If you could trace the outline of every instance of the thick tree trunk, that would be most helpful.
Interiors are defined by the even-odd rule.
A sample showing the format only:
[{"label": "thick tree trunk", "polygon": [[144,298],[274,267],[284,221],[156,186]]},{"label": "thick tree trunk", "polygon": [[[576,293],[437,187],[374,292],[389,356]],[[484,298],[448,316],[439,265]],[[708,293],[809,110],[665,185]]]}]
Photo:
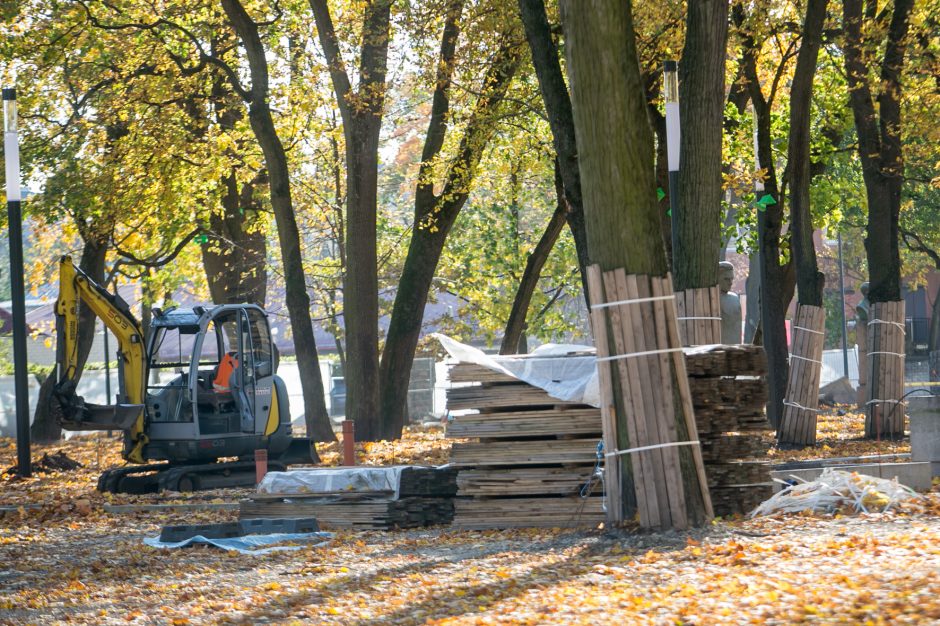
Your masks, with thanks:
[{"label": "thick tree trunk", "polygon": [[[655,182],[652,132],[647,118],[645,90],[640,75],[630,3],[622,0],[561,0],[560,6],[566,41],[566,55],[580,166],[590,258],[602,270],[624,269],[626,273],[660,277],[666,275],[668,269],[661,233]],[[692,459],[693,451],[687,446],[681,446],[677,454],[678,468],[685,498],[682,519],[673,518],[677,527],[689,521],[696,524],[706,518],[709,505],[707,492],[703,493]],[[637,500],[631,462],[621,462],[618,469],[620,510],[608,514],[609,519],[630,519],[637,510]],[[612,393],[617,430],[615,444],[621,450],[630,449],[628,416],[631,412],[624,394]],[[684,368],[668,365],[662,373],[673,384],[684,384]],[[675,420],[675,434],[681,439],[686,431],[682,409],[670,415],[663,415],[661,419]],[[636,487],[666,493],[665,484],[653,485],[652,476]],[[607,345],[598,346],[610,355],[623,355],[611,336]],[[646,324],[648,334],[653,324]]]},{"label": "thick tree trunk", "polygon": [[367,4],[363,20],[358,92],[354,94],[342,60],[338,42],[326,0],[309,0],[321,44],[327,59],[343,122],[346,142],[346,251],[343,302],[347,358],[344,372],[347,390],[346,416],[356,422],[356,435],[359,440],[372,441],[385,438],[387,415],[381,411],[379,402],[378,293],[378,270],[376,240],[378,145],[385,98],[391,0],[379,0]]},{"label": "thick tree trunk", "polygon": [[680,113],[681,124],[678,214],[673,216],[674,240],[677,246],[671,251],[676,291],[715,286],[718,281],[719,251],[721,247],[722,138],[725,98],[725,67],[728,26],[728,0],[701,0],[688,3],[686,38],[679,69]]},{"label": "thick tree trunk", "polygon": [[500,348],[500,354],[516,354],[525,339],[526,321],[528,309],[542,270],[565,224],[567,211],[565,196],[559,170],[556,162],[556,172],[555,183],[557,206],[542,236],[529,256],[513,302]]},{"label": "thick tree trunk", "polygon": [[[52,372],[41,384],[33,423],[30,432],[31,439],[38,443],[47,443],[61,439],[61,428],[50,411],[52,392],[57,381],[56,373]],[[95,281],[100,284],[104,282],[105,261],[108,248],[106,240],[97,240],[90,238],[85,242],[79,264],[79,268]],[[77,350],[78,354],[78,370],[75,376],[80,377],[94,341],[98,319],[88,306],[80,306]]]},{"label": "thick tree trunk", "polygon": [[[422,168],[415,195],[415,225],[396,295],[381,362],[381,408],[386,420],[385,438],[399,438],[407,417],[407,393],[411,369],[421,329],[425,304],[447,235],[467,199],[477,164],[494,130],[494,118],[519,65],[519,56],[510,33],[503,33],[502,42],[484,79],[482,92],[457,150],[457,156],[448,172],[447,179],[440,193],[435,195],[430,177],[430,168],[444,141],[447,104],[446,88],[450,77],[440,77],[432,106],[432,115],[422,157]],[[447,58],[450,38],[446,26],[442,44],[442,58]]]},{"label": "thick tree trunk", "polygon": [[[586,229],[584,221],[583,202],[574,126],[570,98],[561,69],[558,51],[553,39],[543,0],[519,0],[520,12],[540,88],[553,137],[553,143],[569,209],[567,218],[575,243],[579,266],[584,284],[585,269],[589,263]],[[583,291],[587,299],[587,288]]]},{"label": "thick tree trunk", "polygon": [[762,192],[773,201],[759,209],[758,220],[760,285],[761,337],[768,360],[768,394],[767,417],[776,429],[780,423],[788,375],[788,352],[785,321],[790,299],[785,292],[785,267],[780,264],[780,239],[783,223],[783,211],[773,160],[771,138],[771,115],[769,103],[764,98],[756,72],[756,50],[753,45],[748,48],[752,53],[745,56],[746,69],[757,126],[757,158],[759,167],[766,171]]},{"label": "thick tree trunk", "polygon": [[851,106],[858,137],[858,146],[868,202],[868,219],[865,243],[870,277],[869,299],[872,303],[897,301],[901,299],[899,239],[899,215],[904,171],[901,138],[901,72],[904,60],[905,41],[914,0],[896,0],[888,31],[885,51],[880,72],[880,88],[877,98],[878,107],[876,113],[868,78],[868,72],[861,47],[862,0],[845,0],[843,4],[843,19],[845,35],[844,54]]},{"label": "thick tree trunk", "polygon": [[788,406],[783,409],[778,436],[780,444],[802,446],[815,444],[816,438],[816,410],[818,406],[817,392],[824,339],[816,333],[824,331],[823,289],[825,276],[818,270],[814,241],[810,197],[811,168],[810,163],[810,121],[813,82],[826,14],[827,0],[808,0],[797,61],[790,92],[790,123],[787,159],[791,183],[790,208],[791,247],[797,280],[799,305],[793,322],[815,326],[791,330],[793,348],[789,371],[787,393]]},{"label": "thick tree trunk", "polygon": [[286,153],[277,133],[267,100],[268,88],[267,60],[257,27],[238,0],[222,0],[222,5],[234,29],[244,45],[250,66],[252,82],[251,90],[245,94],[249,108],[249,122],[263,152],[270,182],[270,197],[278,231],[286,291],[286,303],[290,320],[304,400],[304,412],[308,438],[317,441],[336,441],[327,412],[316,344],[310,312],[310,300],[307,291],[301,256],[301,241],[293,209],[290,186],[289,170]]},{"label": "thick tree trunk", "polygon": [[818,54],[822,41],[822,30],[824,25],[828,0],[808,0],[799,53],[790,91],[790,127],[788,145],[788,163],[790,178],[790,210],[791,246],[796,268],[798,301],[802,305],[823,307],[823,292],[824,274],[819,273],[813,236],[814,231],[810,203],[810,116],[812,104],[812,90]]}]

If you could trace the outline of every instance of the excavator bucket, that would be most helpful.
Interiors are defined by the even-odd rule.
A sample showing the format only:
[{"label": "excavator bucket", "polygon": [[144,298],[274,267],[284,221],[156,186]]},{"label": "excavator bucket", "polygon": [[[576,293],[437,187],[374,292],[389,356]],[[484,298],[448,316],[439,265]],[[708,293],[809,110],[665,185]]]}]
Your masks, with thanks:
[{"label": "excavator bucket", "polygon": [[78,420],[61,419],[60,423],[63,429],[78,431],[105,430],[116,430],[125,431],[130,429],[144,408],[143,404],[98,405],[88,403],[83,407]]},{"label": "excavator bucket", "polygon": [[144,404],[129,404],[101,405],[85,402],[83,398],[74,393],[74,384],[66,384],[53,391],[51,406],[57,420],[63,429],[75,431],[116,430],[124,431],[129,430],[144,409]]}]

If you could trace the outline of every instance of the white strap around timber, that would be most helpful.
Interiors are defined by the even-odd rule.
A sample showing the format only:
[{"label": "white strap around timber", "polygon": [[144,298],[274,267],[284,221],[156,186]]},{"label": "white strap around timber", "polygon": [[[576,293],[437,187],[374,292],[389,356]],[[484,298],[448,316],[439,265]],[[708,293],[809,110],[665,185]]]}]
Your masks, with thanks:
[{"label": "white strap around timber", "polygon": [[904,404],[908,404],[905,401],[889,399],[873,399],[865,403],[868,405],[878,403]]},{"label": "white strap around timber", "polygon": [[616,306],[623,305],[656,301],[670,300],[675,298],[675,294],[670,294],[670,295],[646,297],[602,303],[600,303],[591,305],[591,309],[593,310]]},{"label": "white strap around timber", "polygon": [[884,355],[888,355],[900,357],[904,357],[907,356],[903,353],[899,353],[882,351],[875,351],[873,352],[867,352],[868,356],[877,355],[881,354]]},{"label": "white strap around timber", "polygon": [[794,408],[815,413],[819,413],[821,411],[818,409],[814,409],[800,405],[799,403],[793,402],[786,400],[784,400],[783,404]]},{"label": "white strap around timber", "polygon": [[876,319],[870,319],[867,324],[885,324],[892,325],[896,326],[902,330],[902,334],[906,335],[906,330],[904,324],[899,322],[886,320]]},{"label": "white strap around timber", "polygon": [[644,446],[622,450],[615,450],[604,454],[605,457],[613,457],[644,451],[663,448],[672,447],[691,445],[698,445],[701,443],[697,440],[692,441],[674,442],[667,443]]},{"label": "white strap around timber", "polygon": [[790,354],[790,358],[793,358],[810,362],[820,364],[822,364],[822,361],[809,358],[794,354]]},{"label": "white strap around timber", "polygon": [[802,330],[811,333],[819,335],[823,335],[826,334],[822,331],[820,331],[800,326],[793,326],[793,329],[798,330]]},{"label": "white strap around timber", "polygon": [[671,348],[669,349],[662,349],[638,352],[597,358],[596,362],[603,362],[645,356],[667,353],[678,352],[682,352],[684,348]]},{"label": "white strap around timber", "polygon": [[709,317],[687,316],[680,316],[676,318],[678,321],[697,320],[715,320],[720,321],[723,319],[720,317]]}]

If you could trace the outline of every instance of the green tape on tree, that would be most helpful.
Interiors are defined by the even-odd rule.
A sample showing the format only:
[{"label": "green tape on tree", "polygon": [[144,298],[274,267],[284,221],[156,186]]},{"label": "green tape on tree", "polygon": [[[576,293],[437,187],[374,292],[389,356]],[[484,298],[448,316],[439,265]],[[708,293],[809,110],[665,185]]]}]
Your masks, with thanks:
[{"label": "green tape on tree", "polygon": [[665,194],[664,190],[660,187],[661,188],[657,188],[657,197],[659,201],[663,200],[664,199],[666,194]]},{"label": "green tape on tree", "polygon": [[777,203],[771,194],[766,194],[758,200],[756,203],[760,210],[765,210],[769,206],[774,205]]}]

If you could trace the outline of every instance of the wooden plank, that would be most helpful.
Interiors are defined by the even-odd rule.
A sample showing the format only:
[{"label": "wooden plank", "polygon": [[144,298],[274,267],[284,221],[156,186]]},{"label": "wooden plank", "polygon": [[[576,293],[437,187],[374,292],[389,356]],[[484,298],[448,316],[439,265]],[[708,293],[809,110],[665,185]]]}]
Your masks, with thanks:
[{"label": "wooden plank", "polygon": [[593,464],[596,459],[596,439],[572,439],[565,440],[488,441],[482,442],[455,443],[452,448],[450,459],[452,464],[459,467],[483,465],[491,466],[496,465],[532,465],[574,463]]},{"label": "wooden plank", "polygon": [[[676,425],[676,412],[674,402],[674,390],[673,373],[667,353],[661,353],[652,357],[656,375],[661,384],[653,385],[654,401],[657,405],[662,407],[660,414],[660,439],[662,443],[679,441]],[[673,517],[673,527],[679,529],[687,528],[689,524],[680,459],[679,448],[671,447],[662,449],[666,469],[668,474],[666,485]],[[644,326],[648,336],[653,338],[654,350],[670,349],[668,336],[665,326],[665,307],[662,301],[653,301],[650,307],[652,315],[644,316]],[[660,279],[654,277],[645,279],[648,283],[647,292],[654,297],[660,297],[664,295]]]},{"label": "wooden plank", "polygon": [[[614,399],[614,390],[612,380],[612,362],[598,362],[598,376],[604,446],[606,451],[617,450],[618,429]],[[620,466],[619,462],[607,461],[605,465],[605,481],[609,502],[607,520],[613,524],[623,523],[623,509],[621,497],[622,488]],[[591,308],[590,314],[597,353],[599,357],[609,356],[609,342],[605,309],[597,309]],[[606,303],[600,267],[597,265],[590,265],[587,274],[588,288],[591,303]]]},{"label": "wooden plank", "polygon": [[[627,427],[628,446],[635,447],[645,438],[645,424],[638,419],[643,410],[634,388],[639,382],[639,375],[635,359],[628,358],[615,361],[622,403],[627,413],[623,421]],[[653,468],[649,458],[640,454],[633,454],[626,458],[621,455],[609,457],[619,463],[630,462],[633,469],[635,478],[634,482],[638,511],[641,525],[659,525],[659,508],[655,493],[651,488],[651,482],[654,478]],[[636,352],[633,334],[629,330],[626,325],[627,305],[609,307],[610,326],[617,354],[624,355]],[[610,301],[623,301],[628,297],[618,284],[617,273],[607,272],[602,275],[606,292]]]},{"label": "wooden plank", "polygon": [[[686,361],[682,353],[673,352],[673,362],[683,409],[683,415],[690,440],[698,436],[688,378],[686,372]],[[705,512],[706,522],[715,517],[708,489],[701,446],[691,446]],[[666,304],[666,326],[670,344],[678,347],[675,301],[668,300]],[[674,292],[671,277],[668,273],[663,283],[663,294],[667,295]]]}]

